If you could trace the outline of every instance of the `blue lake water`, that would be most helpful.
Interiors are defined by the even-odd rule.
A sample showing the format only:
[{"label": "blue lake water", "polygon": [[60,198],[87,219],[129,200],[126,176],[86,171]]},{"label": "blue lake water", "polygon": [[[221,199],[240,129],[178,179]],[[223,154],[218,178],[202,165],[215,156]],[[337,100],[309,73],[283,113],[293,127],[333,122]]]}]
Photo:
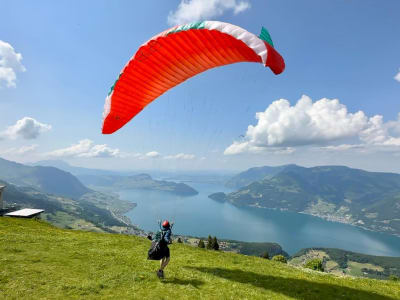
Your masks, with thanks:
[{"label": "blue lake water", "polygon": [[350,225],[326,221],[319,218],[303,214],[264,209],[236,207],[228,203],[220,203],[208,198],[209,194],[222,191],[229,192],[224,186],[213,184],[192,182],[188,184],[200,192],[197,196],[183,198],[164,192],[137,190],[126,190],[120,192],[120,198],[137,203],[137,207],[126,214],[134,224],[145,230],[153,231],[157,230],[157,219],[168,219],[175,222],[173,232],[178,234],[205,237],[209,235],[217,236],[217,238],[257,242],[277,242],[291,255],[303,248],[314,247],[325,247],[338,248],[372,255],[395,256],[400,256],[400,238],[391,235],[369,231]]}]

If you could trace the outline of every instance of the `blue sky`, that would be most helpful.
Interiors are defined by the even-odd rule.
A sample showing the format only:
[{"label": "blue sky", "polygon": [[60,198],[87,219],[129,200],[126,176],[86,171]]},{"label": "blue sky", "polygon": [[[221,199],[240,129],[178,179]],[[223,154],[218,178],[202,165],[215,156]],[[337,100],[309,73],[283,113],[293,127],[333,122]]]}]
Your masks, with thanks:
[{"label": "blue sky", "polygon": [[[76,165],[114,169],[228,169],[239,170],[254,166],[296,163],[303,165],[342,164],[372,170],[400,172],[400,104],[400,47],[400,1],[393,0],[379,1],[258,1],[252,0],[122,1],[0,1],[3,13],[0,19],[0,130],[0,156],[14,161],[29,162],[45,159],[62,159]],[[142,43],[177,22],[195,21],[201,19],[219,20],[240,26],[258,35],[263,25],[270,31],[276,47],[286,61],[286,71],[278,76],[260,65],[248,63],[236,64],[207,71],[169,91],[150,105],[130,123],[113,135],[101,135],[101,128],[104,99],[121,69]],[[279,121],[271,121],[272,108],[278,108]],[[254,131],[248,131],[248,125],[253,125]],[[303,106],[295,104],[302,98]]]}]

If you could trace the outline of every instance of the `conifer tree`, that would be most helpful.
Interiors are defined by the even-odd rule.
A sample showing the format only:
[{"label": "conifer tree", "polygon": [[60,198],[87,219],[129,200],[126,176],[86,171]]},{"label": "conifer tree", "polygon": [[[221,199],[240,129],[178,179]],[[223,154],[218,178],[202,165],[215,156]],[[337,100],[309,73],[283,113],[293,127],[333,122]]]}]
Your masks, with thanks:
[{"label": "conifer tree", "polygon": [[265,259],[269,259],[269,253],[266,251],[262,253],[261,256],[261,257]]},{"label": "conifer tree", "polygon": [[205,248],[209,249],[213,249],[213,240],[211,236],[209,234],[207,242],[207,247]]},{"label": "conifer tree", "polygon": [[216,236],[214,236],[212,244],[212,249],[217,251],[219,250],[219,246]]},{"label": "conifer tree", "polygon": [[203,240],[201,238],[198,243],[198,247],[201,248],[205,248],[205,244]]}]

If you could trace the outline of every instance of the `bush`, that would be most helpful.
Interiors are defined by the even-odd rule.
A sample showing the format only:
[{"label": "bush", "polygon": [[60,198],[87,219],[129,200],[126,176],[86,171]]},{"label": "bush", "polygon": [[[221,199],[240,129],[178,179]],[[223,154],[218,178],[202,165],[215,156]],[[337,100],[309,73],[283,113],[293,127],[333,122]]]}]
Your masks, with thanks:
[{"label": "bush", "polygon": [[180,237],[177,239],[177,243],[183,243],[181,238]]},{"label": "bush", "polygon": [[389,276],[389,280],[395,281],[399,281],[400,279],[398,276],[392,274]]},{"label": "bush", "polygon": [[264,252],[259,256],[265,259],[269,259],[269,253],[266,251]]},{"label": "bush", "polygon": [[198,247],[201,248],[205,248],[205,244],[203,240],[201,238],[198,243]]},{"label": "bush", "polygon": [[307,261],[304,267],[307,268],[318,271],[324,272],[323,264],[321,259],[312,259],[308,261]]},{"label": "bush", "polygon": [[277,261],[283,263],[287,263],[287,261],[286,257],[285,257],[282,255],[276,255],[272,257],[273,262],[274,261]]}]

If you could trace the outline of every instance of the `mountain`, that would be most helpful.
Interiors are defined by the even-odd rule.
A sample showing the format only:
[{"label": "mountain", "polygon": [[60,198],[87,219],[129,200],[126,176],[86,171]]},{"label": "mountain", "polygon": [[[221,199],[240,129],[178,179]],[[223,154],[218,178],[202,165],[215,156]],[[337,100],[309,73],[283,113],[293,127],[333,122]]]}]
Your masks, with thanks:
[{"label": "mountain", "polygon": [[4,180],[10,183],[21,186],[29,186],[41,190],[46,193],[55,194],[74,198],[78,198],[91,191],[81,183],[76,177],[69,173],[54,167],[34,166],[29,166],[7,160],[0,158],[0,179]]},{"label": "mountain", "polygon": [[122,172],[85,168],[72,166],[61,160],[48,160],[36,162],[34,166],[51,166],[70,172],[76,176],[82,183],[95,189],[112,189],[116,190],[127,189],[139,189],[156,190],[170,192],[177,195],[184,196],[190,196],[198,194],[196,190],[184,183],[176,183],[171,181],[159,180],[154,180],[149,174],[140,174],[132,175],[131,172]]},{"label": "mountain", "polygon": [[240,188],[245,186],[255,181],[258,181],[263,179],[267,179],[272,177],[290,165],[285,165],[281,166],[273,167],[268,166],[258,167],[251,168],[234,176],[228,180],[225,184],[227,187],[234,188]]},{"label": "mountain", "polygon": [[30,165],[35,166],[43,166],[54,167],[59,169],[70,173],[76,176],[79,175],[117,175],[117,174],[121,175],[123,173],[121,172],[113,171],[98,169],[94,169],[81,167],[73,166],[62,160],[41,160]]},{"label": "mountain", "polygon": [[134,207],[134,205],[106,195],[95,192],[86,193],[85,196],[78,200],[57,195],[44,193],[29,186],[19,187],[4,181],[0,181],[0,185],[6,185],[3,194],[3,199],[7,207],[22,208],[31,208],[44,209],[45,211],[42,218],[60,227],[69,228],[113,232],[117,228],[129,227],[130,224],[119,218],[115,217],[119,212],[124,213]]},{"label": "mountain", "polygon": [[136,189],[155,190],[169,192],[177,195],[184,196],[190,196],[198,194],[196,190],[184,183],[177,183],[168,181],[158,180],[154,180],[150,175],[146,174],[140,174],[136,175],[129,176],[109,175],[81,175],[77,177],[85,184],[94,188],[110,188],[118,190],[127,189]]},{"label": "mountain", "polygon": [[339,249],[327,248],[306,248],[308,249],[303,249],[294,255],[290,261],[291,264],[301,266],[307,261],[314,258],[322,259],[325,272],[341,275],[345,274],[354,276],[381,279],[387,279],[391,276],[395,276],[400,277],[400,257],[388,257],[367,255]]},{"label": "mountain", "polygon": [[226,195],[214,194],[209,196],[210,198],[217,197],[219,201],[228,201],[236,205],[241,205],[286,210],[305,213],[332,220],[360,226],[370,229],[400,235],[400,174],[389,173],[371,172],[340,166],[324,166],[309,168],[293,165],[289,165],[270,178],[265,178],[241,188],[237,191]]},{"label": "mountain", "polygon": [[146,261],[146,255],[151,243],[146,238],[117,234],[107,234],[59,229],[45,223],[32,220],[8,218],[0,218],[0,266],[0,299],[7,299],[151,299],[253,299],[350,299],[387,300],[400,299],[400,282],[347,277],[317,272],[261,258],[232,253],[201,249],[178,243],[171,244],[171,262],[165,270],[165,279],[159,280],[155,274],[158,262]]}]

